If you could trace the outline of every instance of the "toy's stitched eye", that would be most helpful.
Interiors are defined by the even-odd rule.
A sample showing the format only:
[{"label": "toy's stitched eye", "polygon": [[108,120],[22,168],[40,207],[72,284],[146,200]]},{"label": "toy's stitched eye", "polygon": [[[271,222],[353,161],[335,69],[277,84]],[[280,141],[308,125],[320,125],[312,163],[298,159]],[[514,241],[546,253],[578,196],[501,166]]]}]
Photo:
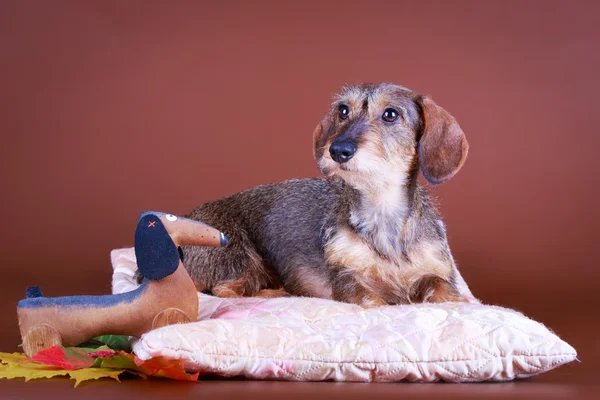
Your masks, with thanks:
[{"label": "toy's stitched eye", "polygon": [[341,121],[345,120],[349,117],[349,113],[350,111],[348,106],[342,104],[342,105],[339,106],[338,111],[338,116]]},{"label": "toy's stitched eye", "polygon": [[399,115],[398,111],[392,108],[387,108],[382,115],[382,119],[386,122],[392,122],[396,121],[399,117]]},{"label": "toy's stitched eye", "polygon": [[177,217],[174,215],[170,214],[166,214],[165,217],[167,220],[172,222],[177,220]]}]

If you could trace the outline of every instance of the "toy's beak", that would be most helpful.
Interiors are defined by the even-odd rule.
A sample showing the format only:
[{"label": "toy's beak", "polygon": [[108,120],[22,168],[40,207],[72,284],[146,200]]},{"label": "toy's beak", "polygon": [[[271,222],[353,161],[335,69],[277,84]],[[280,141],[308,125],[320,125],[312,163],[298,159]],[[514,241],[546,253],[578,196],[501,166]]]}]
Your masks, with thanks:
[{"label": "toy's beak", "polygon": [[176,246],[197,246],[218,247],[225,246],[229,243],[227,237],[220,231],[204,223],[188,219],[174,216],[170,214],[158,215],[160,220],[171,237]]}]

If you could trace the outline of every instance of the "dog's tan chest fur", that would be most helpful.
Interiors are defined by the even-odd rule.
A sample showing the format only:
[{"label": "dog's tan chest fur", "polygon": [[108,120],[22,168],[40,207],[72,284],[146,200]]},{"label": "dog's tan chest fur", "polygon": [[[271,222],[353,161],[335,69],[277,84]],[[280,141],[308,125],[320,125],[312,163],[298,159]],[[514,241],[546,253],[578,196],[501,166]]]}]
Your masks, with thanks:
[{"label": "dog's tan chest fur", "polygon": [[[370,300],[375,302],[379,299],[388,304],[408,303],[412,286],[421,278],[425,276],[435,276],[445,280],[449,279],[452,269],[452,262],[444,257],[441,244],[429,243],[423,243],[407,252],[408,257],[397,254],[383,256],[379,253],[357,234],[348,228],[344,228],[335,233],[329,240],[325,247],[325,255],[329,265],[342,275],[352,274],[356,285],[368,292],[374,293],[377,297]],[[369,302],[368,298],[364,302]]]}]

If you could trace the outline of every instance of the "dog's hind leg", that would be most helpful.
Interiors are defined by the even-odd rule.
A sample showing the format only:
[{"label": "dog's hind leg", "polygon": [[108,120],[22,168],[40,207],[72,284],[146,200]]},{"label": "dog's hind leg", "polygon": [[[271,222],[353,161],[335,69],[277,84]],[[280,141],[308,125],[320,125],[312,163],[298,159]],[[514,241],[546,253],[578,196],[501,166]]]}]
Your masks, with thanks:
[{"label": "dog's hind leg", "polygon": [[208,290],[217,297],[249,297],[258,295],[261,290],[268,289],[276,289],[282,287],[278,279],[257,252],[247,235],[240,228],[230,232],[228,245],[221,248],[183,247],[184,264],[188,270],[196,286],[199,291]]},{"label": "dog's hind leg", "polygon": [[218,283],[212,288],[211,293],[215,296],[225,298],[236,298],[243,297],[246,292],[246,285],[244,279],[237,279],[233,280],[222,281]]}]

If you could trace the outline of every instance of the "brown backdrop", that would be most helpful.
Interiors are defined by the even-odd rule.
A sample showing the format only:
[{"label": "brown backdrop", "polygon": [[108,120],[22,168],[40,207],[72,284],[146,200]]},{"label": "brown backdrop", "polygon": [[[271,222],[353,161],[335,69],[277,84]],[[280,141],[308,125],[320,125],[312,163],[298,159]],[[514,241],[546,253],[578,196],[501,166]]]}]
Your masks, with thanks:
[{"label": "brown backdrop", "polygon": [[461,270],[475,294],[484,301],[513,307],[547,323],[575,345],[586,345],[569,326],[597,327],[599,216],[600,137],[598,104],[600,57],[599,2],[585,2],[274,2],[26,1],[2,1],[0,12],[0,101],[2,221],[0,259],[3,275],[0,306],[3,324],[0,350],[13,351],[19,342],[14,306],[27,285],[41,285],[46,295],[110,292],[110,249],[131,245],[138,213],[149,208],[182,214],[199,204],[261,183],[318,175],[311,153],[311,132],[324,113],[332,93],[345,83],[392,81],[430,95],[459,120],[471,144],[469,160],[454,180],[434,189],[449,229],[450,244]]}]

